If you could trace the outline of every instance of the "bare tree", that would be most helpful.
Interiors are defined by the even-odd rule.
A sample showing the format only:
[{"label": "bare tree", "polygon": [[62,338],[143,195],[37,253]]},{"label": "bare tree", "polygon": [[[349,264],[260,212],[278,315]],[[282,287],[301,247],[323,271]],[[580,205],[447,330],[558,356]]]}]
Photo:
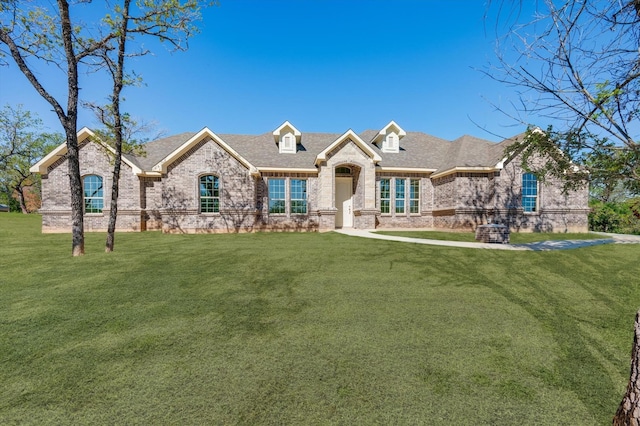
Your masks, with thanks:
[{"label": "bare tree", "polygon": [[[640,3],[636,0],[611,1],[597,0],[583,0],[559,2],[545,0],[538,3],[537,12],[522,24],[522,8],[515,14],[504,13],[510,2],[497,2],[502,9],[502,18],[510,20],[508,33],[498,39],[498,62],[486,70],[491,77],[519,90],[520,98],[513,116],[531,125],[547,128],[547,124],[554,124],[553,144],[528,142],[530,149],[546,155],[560,148],[571,161],[585,165],[597,173],[614,173],[636,193],[640,191],[640,147],[638,140],[640,129]],[[531,115],[548,122],[529,123]]]},{"label": "bare tree", "polygon": [[[509,154],[523,153],[523,167],[532,155],[543,155],[548,161],[536,174],[556,176],[571,184],[591,176],[590,180],[610,191],[617,182],[622,182],[628,194],[640,194],[640,60],[640,0],[577,0],[560,2],[546,0],[535,3],[539,6],[535,14],[521,23],[524,2],[493,1],[500,9],[502,18],[508,19],[508,33],[498,42],[498,64],[485,72],[493,78],[521,91],[514,118],[536,116],[548,123],[531,123],[524,119],[530,126],[524,138],[510,148]],[[640,311],[636,317],[629,386],[614,419],[614,425],[640,425]],[[548,129],[543,133],[536,126]],[[545,125],[552,122],[556,129]]]}]

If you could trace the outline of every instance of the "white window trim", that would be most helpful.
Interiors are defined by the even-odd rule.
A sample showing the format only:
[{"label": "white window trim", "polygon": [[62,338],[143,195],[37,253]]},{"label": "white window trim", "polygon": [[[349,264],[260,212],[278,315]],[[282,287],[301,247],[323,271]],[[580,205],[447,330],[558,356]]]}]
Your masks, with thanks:
[{"label": "white window trim", "polygon": [[[104,194],[105,190],[105,178],[102,176],[95,173],[90,173],[83,176],[81,180],[82,182],[82,187],[83,197],[82,201],[83,205],[83,215],[88,216],[104,216],[105,204],[105,198]],[[102,199],[102,207],[100,212],[86,212],[86,200],[87,198],[85,195],[85,178],[93,176],[100,178],[102,186],[102,197],[87,197],[92,199]]]},{"label": "white window trim", "polygon": [[[394,198],[393,209],[394,215],[401,216],[407,216],[407,184],[406,186],[407,180],[404,178],[394,178]],[[398,198],[397,190],[399,186],[396,182],[401,181],[403,182],[403,198]],[[402,200],[402,212],[397,212],[398,208],[397,201],[399,201]]]},{"label": "white window trim", "polygon": [[[285,202],[287,207],[286,208],[289,214],[293,216],[304,216],[308,214],[309,210],[308,191],[309,191],[308,186],[308,179],[304,178],[287,178],[288,183],[286,185],[288,188],[288,198]],[[303,200],[305,203],[305,213],[295,213],[291,212],[291,205],[294,200],[291,195],[292,191],[291,190],[291,181],[294,180],[305,181],[305,193],[304,191],[305,199],[297,199],[294,201],[299,201]]]},{"label": "white window trim", "polygon": [[[522,186],[521,187],[521,206],[523,210],[523,214],[528,215],[540,215],[540,200],[541,196],[540,191],[540,181],[535,174],[528,172],[522,173],[521,182]],[[536,179],[536,186],[535,207],[535,211],[528,211],[524,209],[524,197],[525,199],[524,190],[524,176],[527,174],[532,174]],[[529,195],[527,198],[531,198]]]},{"label": "white window trim", "polygon": [[[381,177],[378,184],[379,196],[379,208],[382,216],[392,216],[392,212],[396,209],[395,208],[392,202],[393,200],[392,193],[393,195],[393,178],[389,177]],[[388,206],[389,210],[388,212],[382,212],[382,200],[383,202],[382,193],[382,180],[386,180],[389,181],[389,198],[383,199],[389,202]],[[392,208],[393,205],[393,210]]]},{"label": "white window trim", "polygon": [[[267,183],[268,196],[267,205],[267,214],[277,216],[288,216],[288,205],[287,201],[288,197],[288,178],[280,177],[269,177]],[[271,202],[272,198],[270,184],[272,180],[284,180],[284,212],[271,212]],[[281,198],[276,199],[281,201]]]},{"label": "white window trim", "polygon": [[[221,195],[222,183],[221,179],[219,175],[214,173],[203,173],[198,176],[197,183],[197,188],[198,210],[198,214],[203,215],[220,215],[221,213],[222,202]],[[205,176],[209,176],[209,175],[213,176],[217,179],[218,185],[218,196],[207,197],[205,198],[210,198],[213,200],[218,199],[218,212],[206,212],[202,211],[202,197],[200,191],[200,182],[201,178]]]},{"label": "white window trim", "polygon": [[[412,216],[420,216],[421,214],[421,179],[417,178],[410,178],[408,179],[409,185],[408,184],[409,192],[409,197],[407,197],[408,203],[408,207],[407,212]],[[417,199],[412,199],[411,196],[411,182],[413,181],[417,181],[418,183],[418,195]],[[418,212],[411,212],[411,201],[413,200],[417,201],[418,208]]]}]

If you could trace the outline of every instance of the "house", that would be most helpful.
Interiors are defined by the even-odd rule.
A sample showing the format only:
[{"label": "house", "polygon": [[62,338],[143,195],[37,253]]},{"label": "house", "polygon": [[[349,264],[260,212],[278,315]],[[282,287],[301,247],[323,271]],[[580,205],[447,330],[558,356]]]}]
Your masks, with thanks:
[{"label": "house", "polygon": [[[246,232],[264,230],[292,230],[325,231],[346,227],[367,229],[380,228],[424,228],[473,230],[479,225],[492,222],[508,225],[512,231],[587,232],[588,188],[567,193],[554,181],[539,182],[534,175],[521,169],[518,158],[504,158],[504,150],[514,139],[496,143],[468,136],[449,141],[419,132],[407,132],[393,121],[380,130],[369,130],[358,134],[351,130],[341,133],[303,133],[288,121],[272,131],[259,135],[217,134],[206,128],[196,133],[184,133],[146,143],[144,156],[127,155],[123,157],[117,227],[121,231],[139,231],[160,229],[166,232]],[[112,175],[112,149],[98,141],[89,129],[84,128],[78,133],[80,165],[84,188],[85,231],[103,231],[107,229]],[[42,232],[70,232],[71,216],[66,146],[62,144],[30,169],[42,175]]]}]

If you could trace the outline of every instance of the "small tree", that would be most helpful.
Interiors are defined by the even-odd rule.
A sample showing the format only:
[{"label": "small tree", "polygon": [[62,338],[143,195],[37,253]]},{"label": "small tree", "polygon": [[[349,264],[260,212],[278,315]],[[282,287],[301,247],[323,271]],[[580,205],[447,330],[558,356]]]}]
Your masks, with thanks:
[{"label": "small tree", "polygon": [[[0,2],[0,47],[4,46],[5,50],[0,50],[0,57],[10,56],[34,88],[53,108],[65,132],[70,183],[72,220],[72,255],[77,256],[84,254],[83,190],[78,155],[77,125],[79,86],[79,65],[89,56],[101,48],[109,39],[95,40],[89,35],[83,38],[80,32],[82,27],[74,24],[71,19],[69,2],[65,0],[57,0],[57,10],[53,12],[37,4],[9,0]],[[40,82],[35,71],[37,65],[43,66],[53,65],[63,70],[64,83],[58,82],[58,87],[66,87],[66,109],[62,99],[58,99]]]},{"label": "small tree", "polygon": [[185,1],[169,0],[136,2],[133,6],[131,0],[123,0],[122,4],[114,5],[112,13],[103,18],[110,34],[116,35],[95,54],[99,65],[107,70],[113,84],[109,104],[103,107],[91,105],[101,122],[106,128],[102,135],[105,141],[111,143],[115,150],[109,222],[105,247],[106,253],[114,250],[117,216],[120,172],[123,152],[133,149],[139,144],[131,137],[136,128],[136,124],[128,114],[121,113],[122,91],[125,86],[134,84],[139,80],[125,72],[125,58],[132,56],[141,56],[151,53],[144,48],[130,54],[128,47],[134,37],[151,36],[169,44],[174,50],[185,50],[188,38],[198,30],[192,23],[200,18],[199,6],[205,3],[194,0]]},{"label": "small tree", "polygon": [[33,174],[28,170],[32,164],[62,142],[63,138],[60,134],[40,133],[41,121],[28,111],[24,111],[19,105],[16,110],[6,105],[0,112],[0,190],[6,194],[8,199],[16,195],[20,209],[24,214],[30,212],[25,199],[25,193],[28,187],[39,192],[40,180],[39,176]]},{"label": "small tree", "polygon": [[[123,81],[117,78],[118,67],[123,71],[119,75],[124,76],[124,61],[128,57],[125,47],[128,37],[136,33],[153,36],[176,47],[182,47],[179,32],[193,29],[191,22],[199,16],[200,1],[194,0],[181,1],[177,0],[137,0],[135,4],[140,14],[137,18],[129,14],[130,0],[126,0],[124,6],[118,4],[101,20],[90,23],[71,21],[70,2],[66,0],[56,0],[56,10],[49,10],[46,5],[8,0],[2,0],[0,4],[0,49],[0,59],[9,55],[38,93],[52,106],[64,130],[66,138],[71,196],[72,224],[72,252],[74,256],[84,254],[83,192],[78,155],[77,124],[79,97],[79,69],[94,70],[107,66],[114,77],[114,88],[110,103],[114,118],[120,114],[119,102]],[[63,101],[57,98],[40,82],[35,71],[36,67],[48,65],[61,69],[65,84],[59,81],[57,86],[66,88],[66,109]],[[71,4],[75,9],[90,8],[92,2],[79,2]],[[137,30],[128,27],[129,22],[135,22],[140,25]],[[109,59],[117,45],[116,61]],[[121,127],[114,121],[116,135]],[[96,57],[106,60],[95,63]],[[146,49],[139,53],[149,53]]]}]

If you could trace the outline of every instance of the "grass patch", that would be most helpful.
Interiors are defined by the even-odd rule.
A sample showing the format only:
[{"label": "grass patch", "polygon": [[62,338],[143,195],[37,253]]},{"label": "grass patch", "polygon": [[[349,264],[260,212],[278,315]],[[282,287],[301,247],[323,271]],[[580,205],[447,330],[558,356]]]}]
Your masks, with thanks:
[{"label": "grass patch", "polygon": [[104,234],[87,234],[86,256],[72,259],[70,235],[40,235],[38,216],[0,214],[0,383],[0,424],[175,424],[609,424],[626,386],[635,312],[640,304],[638,245],[608,245],[556,252],[520,252],[425,246],[325,234],[164,235],[159,233],[117,234],[115,253],[103,254]]},{"label": "grass patch", "polygon": [[[545,241],[570,240],[583,240],[602,239],[607,237],[600,235],[588,233],[510,233],[510,243],[517,244],[531,243]],[[375,231],[380,234],[413,238],[466,242],[477,242],[475,236],[475,232],[454,232],[432,231],[406,231],[395,230],[391,231]]]}]

